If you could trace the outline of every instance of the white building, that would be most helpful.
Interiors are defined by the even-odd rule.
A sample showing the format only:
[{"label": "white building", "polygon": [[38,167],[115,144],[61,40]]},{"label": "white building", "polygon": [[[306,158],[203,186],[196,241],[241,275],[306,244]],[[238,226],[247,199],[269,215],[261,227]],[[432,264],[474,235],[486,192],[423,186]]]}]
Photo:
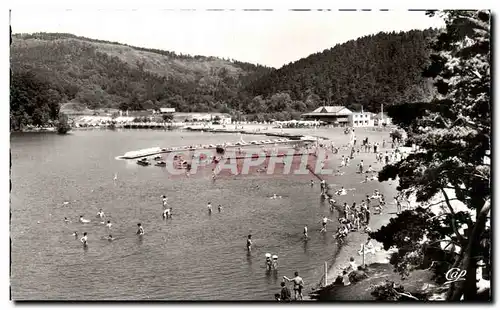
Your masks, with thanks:
[{"label": "white building", "polygon": [[373,113],[369,112],[353,112],[348,116],[349,120],[349,126],[354,127],[373,127],[374,125]]},{"label": "white building", "polygon": [[301,117],[306,120],[322,121],[329,124],[333,124],[337,126],[348,126],[349,122],[349,117],[353,112],[345,107],[341,106],[321,106],[313,111],[313,112],[302,114]]},{"label": "white building", "polygon": [[175,121],[178,122],[217,122],[221,124],[231,124],[232,119],[230,114],[222,113],[202,113],[204,112],[197,113],[195,112],[191,113],[177,112],[173,114],[173,116]]}]

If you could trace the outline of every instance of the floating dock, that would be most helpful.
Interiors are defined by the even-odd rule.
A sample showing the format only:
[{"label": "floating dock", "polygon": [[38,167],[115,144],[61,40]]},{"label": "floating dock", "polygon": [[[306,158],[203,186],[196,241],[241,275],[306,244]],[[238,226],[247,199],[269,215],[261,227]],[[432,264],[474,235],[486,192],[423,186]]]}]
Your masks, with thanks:
[{"label": "floating dock", "polygon": [[153,156],[167,153],[178,152],[194,151],[201,150],[214,150],[218,147],[221,147],[225,149],[230,148],[248,147],[269,145],[270,146],[277,144],[282,144],[302,142],[312,142],[316,140],[302,137],[298,140],[293,140],[287,139],[271,141],[272,140],[262,141],[253,141],[250,143],[242,143],[240,142],[232,143],[229,145],[225,145],[197,147],[183,147],[165,148],[155,147],[136,151],[132,151],[128,152],[121,156],[117,157],[119,159],[137,159],[137,158]]}]

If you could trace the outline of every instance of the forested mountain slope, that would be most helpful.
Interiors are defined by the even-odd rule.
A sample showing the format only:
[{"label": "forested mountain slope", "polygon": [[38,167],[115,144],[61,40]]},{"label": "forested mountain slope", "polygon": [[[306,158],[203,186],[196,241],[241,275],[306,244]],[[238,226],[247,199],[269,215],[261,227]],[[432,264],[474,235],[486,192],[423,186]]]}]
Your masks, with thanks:
[{"label": "forested mountain slope", "polygon": [[[431,82],[422,77],[422,70],[428,65],[430,40],[436,35],[436,30],[429,29],[424,31],[416,30],[405,32],[380,33],[363,37],[340,44],[322,52],[311,55],[269,73],[248,86],[246,90],[255,96],[261,96],[265,99],[279,93],[288,93],[291,101],[301,101],[307,105],[290,104],[293,110],[301,107],[308,110],[318,106],[318,100],[321,104],[342,105],[358,110],[362,104],[366,110],[378,111],[380,104],[390,105],[397,102],[411,102],[421,100],[428,97],[433,92]],[[272,104],[269,108],[273,109]]]}]

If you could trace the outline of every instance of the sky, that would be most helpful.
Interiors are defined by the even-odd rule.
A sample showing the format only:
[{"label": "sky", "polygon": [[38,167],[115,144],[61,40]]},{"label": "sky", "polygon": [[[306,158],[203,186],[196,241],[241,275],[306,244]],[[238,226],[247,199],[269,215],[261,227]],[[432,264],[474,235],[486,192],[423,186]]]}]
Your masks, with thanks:
[{"label": "sky", "polygon": [[279,68],[283,65],[349,40],[383,31],[402,31],[444,26],[444,22],[438,17],[430,18],[421,11],[374,11],[368,12],[312,11],[308,12],[280,10],[270,11],[189,11],[152,9],[126,10],[102,9],[46,10],[24,8],[12,10],[11,19],[13,33],[58,32],[70,33],[91,38],[119,42],[135,46],[160,49],[185,54],[222,57]]}]

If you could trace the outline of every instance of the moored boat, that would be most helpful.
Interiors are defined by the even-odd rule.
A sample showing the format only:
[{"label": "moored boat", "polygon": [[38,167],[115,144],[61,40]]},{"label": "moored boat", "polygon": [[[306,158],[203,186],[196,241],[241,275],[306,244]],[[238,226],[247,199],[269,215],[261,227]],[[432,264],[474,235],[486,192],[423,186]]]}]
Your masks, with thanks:
[{"label": "moored boat", "polygon": [[150,162],[145,158],[141,158],[143,159],[137,160],[137,164],[144,166],[146,166],[150,165]]}]

